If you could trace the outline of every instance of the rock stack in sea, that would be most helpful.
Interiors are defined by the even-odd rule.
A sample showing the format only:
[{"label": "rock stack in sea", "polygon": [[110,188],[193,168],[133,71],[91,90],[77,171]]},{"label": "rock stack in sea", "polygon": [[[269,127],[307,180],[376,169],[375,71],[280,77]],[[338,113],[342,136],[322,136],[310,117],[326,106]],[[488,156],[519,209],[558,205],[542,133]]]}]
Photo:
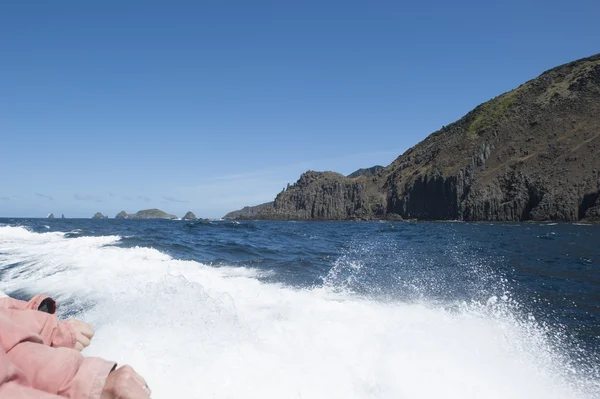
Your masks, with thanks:
[{"label": "rock stack in sea", "polygon": [[93,219],[106,219],[109,217],[107,216],[106,216],[99,212],[97,212],[97,214],[96,212],[92,218]]},{"label": "rock stack in sea", "polygon": [[128,219],[129,217],[129,215],[124,211],[120,211],[115,217],[115,219]]},{"label": "rock stack in sea", "polygon": [[183,216],[182,220],[196,220],[197,218],[193,212],[192,211],[189,211]]},{"label": "rock stack in sea", "polygon": [[328,220],[371,219],[470,220],[508,221],[543,220],[569,221],[600,219],[600,87],[600,54],[553,68],[534,79],[477,107],[459,120],[438,130],[400,156],[388,166],[369,175],[363,174],[345,176],[332,172],[305,172],[297,182],[278,194],[273,202],[229,213],[225,218],[236,219],[324,219]]}]

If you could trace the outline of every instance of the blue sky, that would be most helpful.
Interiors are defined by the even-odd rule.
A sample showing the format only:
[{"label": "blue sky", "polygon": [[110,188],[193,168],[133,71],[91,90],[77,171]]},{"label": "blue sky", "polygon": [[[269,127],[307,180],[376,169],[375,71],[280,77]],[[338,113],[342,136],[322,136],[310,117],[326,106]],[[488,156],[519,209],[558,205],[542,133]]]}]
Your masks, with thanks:
[{"label": "blue sky", "polygon": [[306,170],[332,170],[347,174],[363,166],[385,165],[432,132],[457,119],[477,105],[520,84],[557,65],[600,52],[600,1],[419,1],[224,1],[3,1],[0,6],[0,216],[42,217],[52,212],[70,217],[89,217],[98,210],[112,217],[118,212],[157,207],[180,216],[189,209],[201,217],[219,217],[231,210],[268,201]]}]

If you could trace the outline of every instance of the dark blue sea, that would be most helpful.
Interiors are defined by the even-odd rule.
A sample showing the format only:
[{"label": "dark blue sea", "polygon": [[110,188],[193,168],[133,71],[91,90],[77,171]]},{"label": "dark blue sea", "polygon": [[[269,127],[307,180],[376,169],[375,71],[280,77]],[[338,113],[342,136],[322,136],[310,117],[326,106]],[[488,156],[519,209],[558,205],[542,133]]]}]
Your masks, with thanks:
[{"label": "dark blue sea", "polygon": [[200,221],[46,219],[0,219],[0,290],[22,299],[43,291],[59,300],[61,317],[77,317],[92,324],[98,333],[85,353],[131,364],[150,381],[156,398],[600,398],[600,225],[541,223],[504,224],[469,223]]}]

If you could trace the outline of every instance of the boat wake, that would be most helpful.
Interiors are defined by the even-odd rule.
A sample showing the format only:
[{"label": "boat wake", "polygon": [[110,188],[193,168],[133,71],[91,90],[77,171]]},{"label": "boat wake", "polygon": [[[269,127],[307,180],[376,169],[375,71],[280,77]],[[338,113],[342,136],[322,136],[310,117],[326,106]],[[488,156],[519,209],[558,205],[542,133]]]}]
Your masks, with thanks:
[{"label": "boat wake", "polygon": [[267,398],[522,398],[590,399],[600,397],[600,388],[595,371],[581,369],[553,344],[552,336],[560,333],[514,314],[506,298],[492,298],[485,303],[463,303],[450,308],[433,302],[375,301],[326,285],[309,289],[299,289],[260,281],[260,271],[239,267],[212,267],[193,261],[180,261],[151,248],[115,246],[121,239],[117,236],[67,238],[64,233],[34,233],[20,227],[0,226],[0,289],[13,295],[22,296],[43,292],[53,295],[61,305],[61,316],[79,317],[95,326],[97,334],[85,355],[103,357],[132,365],[148,380],[156,398],[184,397]]}]

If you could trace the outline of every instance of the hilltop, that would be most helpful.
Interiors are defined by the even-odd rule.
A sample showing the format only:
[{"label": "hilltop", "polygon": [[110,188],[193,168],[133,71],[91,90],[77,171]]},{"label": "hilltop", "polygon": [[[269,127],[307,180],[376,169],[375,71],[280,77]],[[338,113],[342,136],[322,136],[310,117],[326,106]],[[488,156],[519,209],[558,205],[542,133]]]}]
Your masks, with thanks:
[{"label": "hilltop", "polygon": [[346,176],[349,178],[354,178],[362,176],[369,177],[376,175],[378,172],[384,169],[384,167],[379,165],[378,165],[368,168],[363,168],[356,171]]},{"label": "hilltop", "polygon": [[573,221],[582,219],[598,220],[600,216],[600,54],[556,67],[543,73],[538,77],[477,107],[455,122],[435,132],[400,156],[388,166],[372,173],[346,176],[333,172],[305,172],[298,181],[276,196],[273,202],[227,214],[225,218],[278,219],[324,219],[331,220],[364,219],[475,220],[510,221],[541,220]]}]

